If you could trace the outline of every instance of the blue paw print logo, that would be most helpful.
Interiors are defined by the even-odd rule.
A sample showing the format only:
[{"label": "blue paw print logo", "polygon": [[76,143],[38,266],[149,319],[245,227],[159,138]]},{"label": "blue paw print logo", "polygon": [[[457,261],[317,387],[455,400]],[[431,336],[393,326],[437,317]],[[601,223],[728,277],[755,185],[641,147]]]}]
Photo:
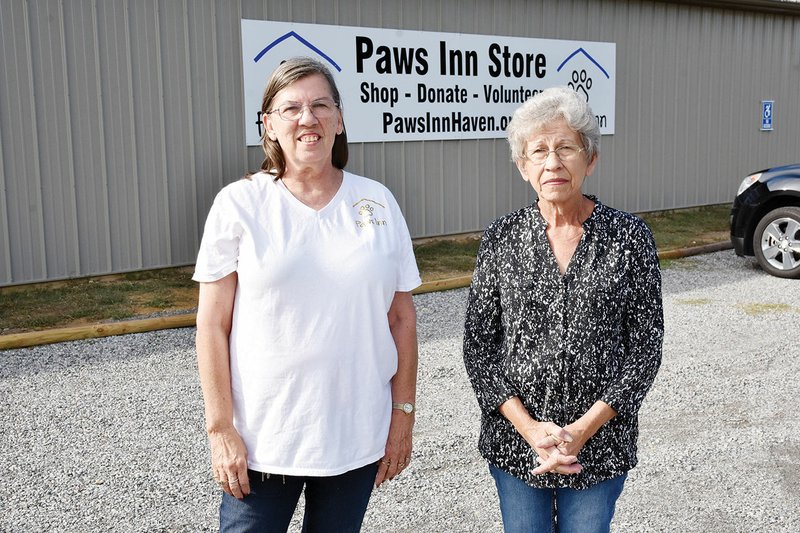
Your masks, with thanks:
[{"label": "blue paw print logo", "polygon": [[577,92],[583,94],[587,102],[589,101],[589,95],[588,91],[592,88],[592,78],[590,78],[585,70],[576,71],[576,70],[572,72],[571,80],[568,84],[568,86]]}]

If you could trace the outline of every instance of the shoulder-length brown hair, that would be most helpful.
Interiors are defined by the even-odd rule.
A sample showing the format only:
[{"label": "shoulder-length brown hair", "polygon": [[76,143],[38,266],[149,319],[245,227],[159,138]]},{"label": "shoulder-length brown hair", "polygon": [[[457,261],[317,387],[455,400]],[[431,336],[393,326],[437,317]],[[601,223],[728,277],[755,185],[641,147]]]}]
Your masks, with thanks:
[{"label": "shoulder-length brown hair", "polygon": [[[340,94],[330,71],[325,65],[314,59],[306,57],[296,57],[284,61],[272,74],[268,82],[263,96],[261,110],[262,118],[272,110],[273,101],[277,93],[300,79],[313,75],[322,74],[328,82],[333,100],[341,110],[342,104]],[[261,165],[261,170],[272,174],[277,179],[282,177],[286,170],[286,164],[281,147],[278,142],[269,138],[264,127],[261,138],[261,144],[265,154],[265,158]],[[332,149],[332,164],[339,169],[343,169],[346,165],[349,157],[346,130],[342,119],[342,133],[336,135]]]}]

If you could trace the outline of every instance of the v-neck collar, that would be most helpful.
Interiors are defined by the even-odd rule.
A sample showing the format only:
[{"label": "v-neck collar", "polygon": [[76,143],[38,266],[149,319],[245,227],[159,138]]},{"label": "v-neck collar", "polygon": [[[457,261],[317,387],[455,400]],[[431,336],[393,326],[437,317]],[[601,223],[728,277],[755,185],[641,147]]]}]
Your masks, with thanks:
[{"label": "v-neck collar", "polygon": [[345,193],[346,188],[349,183],[349,173],[343,170],[342,173],[342,180],[337,191],[325,206],[317,210],[305,204],[295,197],[281,179],[275,180],[275,184],[279,191],[287,200],[292,207],[302,213],[309,216],[321,217],[333,209],[339,203],[341,198]]}]

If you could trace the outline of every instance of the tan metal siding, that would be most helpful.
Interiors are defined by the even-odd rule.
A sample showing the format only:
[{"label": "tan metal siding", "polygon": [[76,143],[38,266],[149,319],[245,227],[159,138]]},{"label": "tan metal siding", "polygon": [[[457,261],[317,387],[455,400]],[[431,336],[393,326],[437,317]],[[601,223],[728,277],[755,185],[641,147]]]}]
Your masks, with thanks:
[{"label": "tan metal siding", "polygon": [[[244,146],[240,20],[246,18],[435,31],[616,42],[617,46],[616,134],[602,139],[600,164],[585,188],[609,204],[633,212],[727,202],[744,173],[797,159],[800,130],[800,11],[764,1],[736,2],[733,9],[687,2],[588,0],[437,0],[378,1],[356,0],[145,0],[108,2],[96,0],[11,0],[0,3],[0,255],[0,285],[193,263],[208,208],[219,188],[261,165],[260,148]],[[532,193],[510,160],[504,139],[352,144],[349,170],[379,179],[394,191],[415,237],[478,230],[496,217],[529,203]],[[759,132],[760,100],[775,99],[775,132]]]}]

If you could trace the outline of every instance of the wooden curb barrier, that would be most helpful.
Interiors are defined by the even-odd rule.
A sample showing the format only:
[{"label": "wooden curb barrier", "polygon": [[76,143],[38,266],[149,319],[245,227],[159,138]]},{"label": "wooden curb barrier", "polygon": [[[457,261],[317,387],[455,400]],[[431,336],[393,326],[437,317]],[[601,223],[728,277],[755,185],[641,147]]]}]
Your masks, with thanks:
[{"label": "wooden curb barrier", "polygon": [[708,253],[725,250],[732,249],[733,247],[732,243],[728,241],[717,243],[693,247],[670,250],[658,253],[659,259],[673,259]]},{"label": "wooden curb barrier", "polygon": [[[4,335],[0,335],[0,350],[21,348],[53,343],[159,330],[177,328],[192,327],[196,326],[196,313],[190,313],[171,316],[71,327]],[[701,246],[658,252],[659,259],[672,259],[724,250],[733,248],[729,241]],[[471,284],[472,275],[424,283],[411,292],[415,295],[466,287]]]},{"label": "wooden curb barrier", "polygon": [[61,328],[4,335],[0,336],[0,350],[5,349],[20,348],[53,343],[134,333],[138,333],[172,328],[191,327],[195,326],[196,320],[196,313],[153,318]]}]

